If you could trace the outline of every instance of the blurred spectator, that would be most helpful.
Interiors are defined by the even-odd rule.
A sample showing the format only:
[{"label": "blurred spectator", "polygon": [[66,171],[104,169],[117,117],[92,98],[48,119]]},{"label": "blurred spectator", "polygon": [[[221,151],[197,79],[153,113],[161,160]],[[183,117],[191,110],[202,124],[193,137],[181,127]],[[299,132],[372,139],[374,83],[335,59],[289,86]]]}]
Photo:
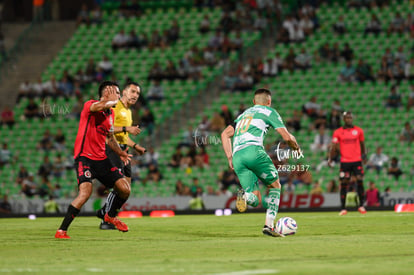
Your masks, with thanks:
[{"label": "blurred spectator", "polygon": [[84,23],[85,24],[89,25],[90,23],[89,13],[88,6],[86,4],[82,4],[81,9],[78,14],[77,19],[77,24],[79,25]]},{"label": "blurred spectator", "polygon": [[156,61],[151,68],[149,73],[148,80],[161,80],[163,77],[163,70],[161,66],[158,61]]},{"label": "blurred spectator", "polygon": [[414,142],[414,130],[411,126],[409,122],[407,122],[404,124],[404,128],[401,132],[400,137],[400,141],[411,143],[413,140]]},{"label": "blurred spectator", "polygon": [[58,88],[59,84],[56,80],[55,76],[53,75],[52,75],[49,80],[43,83],[43,91],[42,98],[45,98],[49,96],[53,97],[55,99],[59,94],[59,90]]},{"label": "blurred spectator", "polygon": [[332,109],[329,115],[328,114],[327,124],[329,129],[332,130],[338,129],[341,125],[341,116],[338,110],[333,108]]},{"label": "blurred spectator", "polygon": [[311,151],[314,152],[326,152],[330,143],[331,138],[330,137],[325,131],[325,127],[324,126],[320,126],[319,129],[318,134],[314,136],[314,141],[310,146]]},{"label": "blurred spectator", "polygon": [[190,126],[188,126],[187,130],[183,133],[181,142],[179,143],[178,147],[189,147],[195,145],[195,134],[192,127]]},{"label": "blurred spectator", "polygon": [[159,182],[162,178],[162,177],[161,173],[156,165],[152,164],[150,164],[148,168],[148,173],[146,178],[143,182],[144,186],[147,181]]},{"label": "blurred spectator", "polygon": [[148,152],[147,151],[144,155],[144,165],[148,166],[152,164],[157,166],[158,164],[159,157],[159,153],[155,151],[153,147],[149,147]]},{"label": "blurred spectator", "polygon": [[209,166],[209,156],[206,150],[205,146],[201,146],[203,147],[200,147],[200,151],[197,155],[196,158],[197,158],[197,162],[201,168],[203,168],[207,166]]},{"label": "blurred spectator", "polygon": [[172,24],[168,30],[167,29],[167,34],[168,42],[170,43],[174,43],[179,39],[180,35],[180,28],[177,20],[173,20],[172,23]]},{"label": "blurred spectator", "polygon": [[394,19],[391,22],[388,29],[388,34],[394,33],[398,33],[402,34],[404,30],[405,24],[405,22],[400,13],[401,12],[396,12],[395,15]]},{"label": "blurred spectator", "polygon": [[219,22],[219,27],[223,32],[227,34],[231,32],[229,31],[232,31],[234,27],[234,21],[233,19],[228,12],[224,12],[224,13],[222,17]]},{"label": "blurred spectator", "polygon": [[302,47],[301,50],[301,52],[294,58],[295,68],[302,70],[305,70],[310,68],[311,67],[311,63],[312,57],[306,51],[304,47]]},{"label": "blurred spectator", "polygon": [[202,34],[206,33],[210,31],[210,25],[211,25],[209,16],[206,13],[201,21],[200,25],[199,30]]},{"label": "blurred spectator", "polygon": [[263,66],[263,70],[262,72],[263,76],[270,76],[272,77],[277,75],[279,70],[278,66],[275,60],[271,58],[269,58],[264,62]]},{"label": "blurred spectator", "polygon": [[414,81],[414,57],[411,57],[409,62],[406,63],[405,67],[404,72],[406,79],[411,80],[409,81]]},{"label": "blurred spectator", "polygon": [[137,49],[141,47],[141,42],[139,37],[134,30],[130,30],[129,34],[127,35],[128,43],[127,41],[127,46],[130,48],[135,48]]},{"label": "blurred spectator", "polygon": [[27,104],[24,110],[24,115],[27,119],[31,119],[35,117],[39,117],[39,107],[37,103],[35,102],[33,98],[32,97],[29,101],[28,106]]},{"label": "blurred spectator", "polygon": [[21,98],[26,97],[30,97],[32,96],[31,91],[31,85],[29,81],[27,79],[26,81],[22,82],[19,87],[18,94],[17,96],[16,103],[19,103]]},{"label": "blurred spectator", "polygon": [[129,40],[130,42],[128,35],[126,35],[124,29],[120,29],[120,31],[113,37],[111,45],[112,45],[112,49],[115,51],[119,49],[126,48],[129,46]]},{"label": "blurred spectator", "polygon": [[356,80],[361,83],[362,83],[368,80],[375,82],[375,78],[374,78],[372,69],[370,65],[365,62],[361,59],[359,59],[358,62],[358,64],[355,70],[356,76]]},{"label": "blurred spectator", "polygon": [[19,172],[18,170],[16,181],[17,184],[22,185],[23,181],[29,177],[29,173],[26,168],[22,165],[20,165]]},{"label": "blurred spectator", "polygon": [[183,158],[183,153],[182,155],[181,148],[179,147],[177,147],[175,153],[173,154],[169,163],[169,166],[176,168],[180,167],[181,162]]},{"label": "blurred spectator", "polygon": [[408,61],[408,58],[404,51],[404,47],[400,45],[397,50],[398,51],[394,53],[394,58],[395,60],[399,60],[401,65],[404,67],[406,62]]},{"label": "blurred spectator", "polygon": [[304,185],[309,187],[311,184],[313,180],[312,178],[312,174],[308,171],[300,169],[299,169],[302,164],[301,163],[297,163],[298,170],[297,168],[296,171],[291,172],[290,178],[294,180],[293,181],[295,185],[300,184],[304,184]]},{"label": "blurred spectator", "polygon": [[310,191],[310,195],[322,195],[323,191],[322,187],[321,187],[319,182],[315,182],[313,185],[311,190]]},{"label": "blurred spectator", "polygon": [[242,72],[240,76],[239,74],[238,81],[235,83],[233,91],[247,91],[252,89],[254,84],[254,80],[252,76],[245,72]]},{"label": "blurred spectator", "polygon": [[343,34],[347,31],[346,28],[346,24],[344,20],[344,16],[342,15],[340,15],[337,21],[334,23],[333,28],[334,31],[339,34]]},{"label": "blurred spectator", "polygon": [[12,160],[12,156],[13,158],[12,152],[9,150],[8,145],[6,142],[3,142],[2,148],[0,150],[0,168],[2,168],[7,164],[9,164]]},{"label": "blurred spectator", "polygon": [[200,187],[199,183],[199,179],[197,177],[193,177],[193,181],[191,187],[190,185],[190,190],[191,194],[197,194],[198,190],[199,186]]},{"label": "blurred spectator", "polygon": [[96,70],[96,66],[95,62],[93,58],[89,58],[86,66],[85,71],[86,76],[90,79],[95,79]]},{"label": "blurred spectator", "polygon": [[225,122],[225,125],[232,125],[234,121],[234,119],[232,113],[227,106],[228,105],[222,105],[221,108],[221,114],[220,112],[221,118],[222,116]]},{"label": "blurred spectator", "polygon": [[370,180],[369,185],[369,189],[367,190],[365,195],[366,199],[366,206],[371,207],[376,207],[380,206],[380,193],[378,189],[376,187],[374,182]]},{"label": "blurred spectator", "polygon": [[366,26],[365,30],[365,34],[374,33],[372,34],[378,35],[381,31],[382,30],[381,26],[381,22],[375,14],[372,14],[371,17],[371,19]]},{"label": "blurred spectator", "polygon": [[398,86],[394,85],[391,87],[391,91],[388,97],[387,98],[386,107],[393,108],[399,108],[401,105],[401,96],[398,92],[397,94],[397,87]]},{"label": "blurred spectator", "polygon": [[335,43],[334,43],[332,48],[329,53],[330,53],[329,57],[332,62],[336,63],[340,61],[341,55],[341,51],[339,47],[339,43],[337,42]]},{"label": "blurred spectator", "polygon": [[392,157],[391,160],[390,165],[389,165],[387,174],[390,175],[394,176],[394,177],[397,181],[399,178],[403,173],[402,168],[401,170],[401,165],[397,157]]},{"label": "blurred spectator", "polygon": [[34,178],[33,174],[30,173],[27,178],[26,178],[22,181],[21,188],[21,192],[26,195],[26,196],[31,198],[32,197],[37,193],[37,184],[34,180]]},{"label": "blurred spectator", "polygon": [[198,135],[203,138],[208,136],[210,129],[210,123],[208,119],[208,116],[204,115],[201,120],[200,125],[199,123],[196,129]]},{"label": "blurred spectator", "polygon": [[236,118],[243,113],[246,109],[245,105],[242,103],[240,103],[239,108],[237,111]]},{"label": "blurred spectator", "polygon": [[400,60],[396,58],[391,66],[388,67],[388,74],[389,80],[396,80],[396,83],[399,84],[404,78],[405,77],[404,66],[400,61]]},{"label": "blurred spectator", "polygon": [[313,124],[311,124],[311,129],[318,129],[321,127],[325,127],[326,129],[327,123],[327,117],[326,113],[323,109],[319,109],[316,116],[314,119]]},{"label": "blurred spectator", "polygon": [[106,55],[104,55],[102,61],[99,62],[97,66],[99,70],[100,69],[101,69],[104,75],[103,77],[105,78],[107,76],[111,75],[111,74],[113,70],[113,64]]},{"label": "blurred spectator", "polygon": [[53,139],[50,133],[50,131],[48,128],[44,133],[41,139],[35,148],[40,149],[47,151],[51,151],[49,150],[53,149]]},{"label": "blurred spectator", "polygon": [[136,158],[132,158],[131,161],[131,180],[133,183],[137,182],[141,180],[141,175],[140,177],[141,170],[139,164],[140,164],[138,160]]},{"label": "blurred spectator", "polygon": [[197,211],[201,210],[205,210],[204,202],[203,201],[201,196],[196,193],[192,193],[192,199],[190,199],[189,204],[189,209],[192,210],[197,210]]},{"label": "blurred spectator", "polygon": [[64,76],[58,84],[58,88],[59,94],[63,95],[66,99],[67,98],[73,95],[73,86],[71,82],[69,81],[68,77]]},{"label": "blurred spectator", "polygon": [[332,56],[332,55],[329,43],[327,42],[326,41],[319,49],[319,54],[321,58],[322,59],[326,61],[331,60]]},{"label": "blurred spectator", "polygon": [[8,195],[6,194],[4,194],[2,200],[0,204],[0,213],[7,214],[8,214],[12,212],[12,208],[11,205],[8,200]]},{"label": "blurred spectator", "polygon": [[349,44],[350,43],[345,43],[344,49],[341,51],[341,55],[345,60],[346,61],[350,61],[352,60],[354,56],[353,51]]},{"label": "blurred spectator", "polygon": [[285,185],[284,183],[282,190],[283,188],[283,195],[291,195],[295,194],[296,187],[292,180],[289,180]]},{"label": "blurred spectator", "polygon": [[233,170],[228,169],[228,170],[223,171],[219,177],[221,184],[221,188],[220,188],[222,193],[228,193],[228,190],[230,186],[234,184],[234,185],[238,186],[240,184],[238,179]]},{"label": "blurred spectator", "polygon": [[313,22],[308,16],[304,15],[299,22],[299,25],[301,29],[302,29],[306,36],[308,36],[313,33],[314,28],[314,24]]},{"label": "blurred spectator", "polygon": [[141,118],[140,121],[140,123],[141,127],[146,128],[149,136],[152,136],[155,124],[155,119],[153,114],[149,108],[144,108],[144,113]]},{"label": "blurred spectator", "polygon": [[52,214],[59,213],[59,206],[52,195],[49,195],[49,199],[46,201],[45,202],[43,206],[43,212],[47,214]]},{"label": "blurred spectator", "polygon": [[43,159],[43,163],[40,166],[38,170],[38,174],[43,180],[44,178],[46,182],[47,180],[52,173],[53,169],[53,165],[50,161],[49,156],[45,155]]},{"label": "blurred spectator", "polygon": [[342,82],[353,82],[355,79],[355,68],[350,60],[347,60],[346,63],[347,64],[343,67],[342,68],[340,72],[339,79]]},{"label": "blurred spectator", "polygon": [[14,114],[14,112],[9,108],[11,107],[5,106],[1,114],[1,121],[0,125],[5,124],[3,125],[7,125],[10,130],[12,129],[15,123]]},{"label": "blurred spectator", "polygon": [[153,84],[149,89],[147,95],[147,100],[150,101],[160,101],[164,99],[164,95],[163,88],[159,80],[155,80],[153,83]]},{"label": "blurred spectator", "polygon": [[414,83],[413,83],[410,85],[411,89],[408,95],[407,105],[406,108],[408,112],[413,105],[414,107]]},{"label": "blurred spectator", "polygon": [[122,0],[119,9],[119,16],[128,18],[131,17],[139,17],[142,13],[142,9],[137,0],[133,0],[129,1],[125,0]]},{"label": "blurred spectator", "polygon": [[95,5],[94,9],[91,11],[90,16],[90,22],[93,24],[101,24],[102,22],[102,18],[103,14],[101,9],[99,5]]},{"label": "blurred spectator", "polygon": [[302,110],[303,113],[311,118],[316,118],[320,109],[321,109],[321,106],[318,102],[317,104],[317,100],[316,96],[312,96],[310,100],[311,101],[309,101],[303,105]]},{"label": "blurred spectator", "polygon": [[168,80],[173,80],[177,78],[178,78],[178,72],[176,67],[174,63],[170,60],[169,61],[168,59],[167,64],[165,71],[163,73],[163,78],[164,78]]},{"label": "blurred spectator", "polygon": [[336,110],[341,113],[342,111],[343,113],[344,109],[342,107],[339,99],[334,99],[333,104],[332,102],[331,108],[334,110]]},{"label": "blurred spectator", "polygon": [[335,180],[330,180],[327,185],[326,190],[327,193],[337,193],[339,190]]},{"label": "blurred spectator", "polygon": [[215,112],[213,115],[213,116],[210,121],[210,130],[217,133],[221,133],[222,130],[226,127],[224,119],[218,112]]},{"label": "blurred spectator", "polygon": [[58,183],[64,174],[65,174],[66,170],[65,164],[63,160],[61,154],[57,155],[52,165],[52,169],[51,173],[58,181]]},{"label": "blurred spectator", "polygon": [[181,179],[178,179],[175,185],[175,195],[182,196],[186,196],[190,194],[186,193],[185,186],[182,181]]},{"label": "blurred spectator", "polygon": [[302,28],[302,27],[297,24],[295,24],[292,32],[289,33],[289,41],[292,42],[299,43],[304,41],[305,39],[305,34]]},{"label": "blurred spectator", "polygon": [[377,147],[376,150],[376,152],[370,155],[367,165],[367,170],[371,169],[375,169],[379,175],[384,165],[388,162],[389,158],[386,154],[382,153],[382,147]]},{"label": "blurred spectator", "polygon": [[299,131],[301,128],[301,119],[302,115],[300,111],[296,110],[293,111],[293,115],[292,117],[287,119],[286,121],[286,125],[291,129],[293,129],[293,131]]},{"label": "blurred spectator", "polygon": [[72,108],[70,116],[75,118],[79,119],[80,117],[81,112],[83,109],[84,102],[83,97],[78,97],[76,102]]},{"label": "blurred spectator", "polygon": [[284,67],[292,73],[293,73],[295,66],[295,61],[296,55],[293,48],[290,48],[288,53],[286,57],[285,58],[284,63]]}]

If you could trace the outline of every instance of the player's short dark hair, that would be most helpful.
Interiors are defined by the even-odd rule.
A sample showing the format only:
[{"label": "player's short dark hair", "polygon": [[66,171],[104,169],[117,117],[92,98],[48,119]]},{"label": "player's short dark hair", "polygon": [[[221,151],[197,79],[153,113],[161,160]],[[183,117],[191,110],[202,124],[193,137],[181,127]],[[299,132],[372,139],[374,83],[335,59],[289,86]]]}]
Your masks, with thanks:
[{"label": "player's short dark hair", "polygon": [[267,94],[267,95],[271,96],[271,94],[270,90],[263,88],[259,88],[261,89],[257,89],[254,94],[255,95],[263,94]]},{"label": "player's short dark hair", "polygon": [[101,98],[104,90],[105,90],[106,87],[110,86],[114,86],[118,87],[119,90],[119,86],[116,82],[110,81],[103,81],[99,86],[98,92],[99,98]]},{"label": "player's short dark hair", "polygon": [[137,82],[133,81],[127,81],[124,87],[124,90],[128,88],[129,86],[134,85],[140,88],[141,90],[141,87]]}]

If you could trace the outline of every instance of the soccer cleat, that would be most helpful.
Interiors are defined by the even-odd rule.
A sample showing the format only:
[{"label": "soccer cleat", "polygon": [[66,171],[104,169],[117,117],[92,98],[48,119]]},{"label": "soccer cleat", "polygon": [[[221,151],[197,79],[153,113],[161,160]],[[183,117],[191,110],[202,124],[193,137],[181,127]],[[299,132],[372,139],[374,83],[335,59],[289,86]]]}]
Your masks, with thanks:
[{"label": "soccer cleat", "polygon": [[55,238],[60,239],[70,239],[70,236],[67,235],[67,231],[65,231],[60,229],[56,231]]},{"label": "soccer cleat", "polygon": [[263,234],[266,235],[274,237],[285,237],[284,235],[279,233],[274,230],[274,228],[270,228],[269,226],[265,225],[262,230]]},{"label": "soccer cleat", "polygon": [[344,209],[340,211],[339,215],[342,216],[346,215],[347,214],[347,210]]},{"label": "soccer cleat", "polygon": [[246,196],[244,191],[243,189],[239,189],[237,193],[236,207],[239,212],[245,212],[247,208]]},{"label": "soccer cleat", "polygon": [[358,208],[358,211],[362,214],[366,214],[367,213],[366,209],[362,206]]},{"label": "soccer cleat", "polygon": [[102,221],[99,227],[102,230],[112,230],[116,229],[114,225],[110,223],[108,223],[104,221]]},{"label": "soccer cleat", "polygon": [[104,220],[105,212],[101,209],[100,209],[96,212],[96,216],[100,219]]},{"label": "soccer cleat", "polygon": [[119,231],[126,232],[128,231],[128,226],[120,220],[119,219],[115,217],[110,217],[107,212],[104,217],[104,221],[108,223],[113,224]]}]

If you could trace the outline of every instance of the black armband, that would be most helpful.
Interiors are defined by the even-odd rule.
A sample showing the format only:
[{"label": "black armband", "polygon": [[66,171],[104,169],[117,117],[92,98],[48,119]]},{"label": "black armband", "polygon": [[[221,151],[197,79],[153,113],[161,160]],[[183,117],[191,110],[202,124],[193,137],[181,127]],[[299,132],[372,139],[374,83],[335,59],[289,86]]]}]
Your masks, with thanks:
[{"label": "black armband", "polygon": [[125,135],[127,131],[126,132],[126,127],[124,126],[123,125],[122,130]]}]

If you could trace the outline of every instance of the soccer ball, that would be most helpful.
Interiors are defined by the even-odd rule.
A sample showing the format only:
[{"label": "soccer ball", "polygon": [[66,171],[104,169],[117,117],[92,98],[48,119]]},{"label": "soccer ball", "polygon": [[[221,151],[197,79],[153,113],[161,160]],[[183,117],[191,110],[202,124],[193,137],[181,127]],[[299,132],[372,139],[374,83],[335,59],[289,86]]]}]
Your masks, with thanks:
[{"label": "soccer ball", "polygon": [[296,233],[297,229],[297,225],[296,221],[292,218],[288,217],[282,217],[277,221],[275,231],[279,233],[279,234],[288,235],[292,235]]}]

